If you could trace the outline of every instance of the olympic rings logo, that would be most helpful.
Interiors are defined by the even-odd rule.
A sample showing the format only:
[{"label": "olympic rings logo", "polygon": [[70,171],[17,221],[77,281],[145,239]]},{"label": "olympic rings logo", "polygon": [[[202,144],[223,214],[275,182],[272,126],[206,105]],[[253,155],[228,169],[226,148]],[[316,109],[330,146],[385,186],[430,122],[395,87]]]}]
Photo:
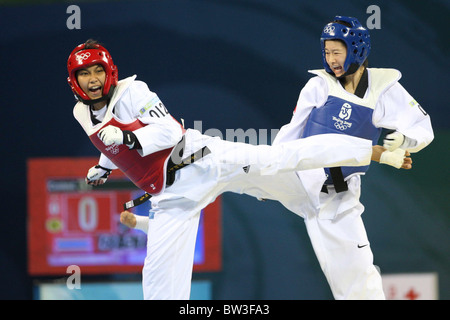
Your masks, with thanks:
[{"label": "olympic rings logo", "polygon": [[343,131],[347,129],[348,129],[349,126],[348,125],[336,122],[335,121],[334,127],[335,125],[336,129]]},{"label": "olympic rings logo", "polygon": [[117,154],[120,150],[119,151],[119,146],[115,144],[112,145],[107,147],[105,150],[112,153],[113,155]]},{"label": "olympic rings logo", "polygon": [[82,63],[83,61],[88,59],[91,55],[91,53],[89,52],[83,52],[85,53],[80,53],[76,55],[76,60],[77,58],[78,63]]},{"label": "olympic rings logo", "polygon": [[327,25],[327,27],[326,25],[323,31],[323,33],[330,33],[334,32],[335,28],[336,27],[331,25]]}]

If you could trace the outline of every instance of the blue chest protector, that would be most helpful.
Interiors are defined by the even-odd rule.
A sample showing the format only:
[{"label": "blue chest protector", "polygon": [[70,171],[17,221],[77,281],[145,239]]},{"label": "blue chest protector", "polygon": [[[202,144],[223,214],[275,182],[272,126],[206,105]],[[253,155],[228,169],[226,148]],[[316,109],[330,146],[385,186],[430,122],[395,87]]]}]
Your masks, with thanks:
[{"label": "blue chest protector", "polygon": [[[302,137],[306,137],[319,134],[332,133],[345,134],[370,140],[374,146],[377,142],[381,133],[381,128],[376,128],[372,123],[372,119],[373,109],[356,104],[334,96],[329,96],[327,100],[323,106],[319,108],[314,108],[311,113],[304,130]],[[354,173],[363,173],[367,171],[370,166],[362,166],[360,167],[341,167],[344,179]],[[329,168],[325,168],[327,176],[326,184],[333,184],[330,173]]]},{"label": "blue chest protector", "polygon": [[[387,69],[367,68],[367,74],[362,76],[367,76],[367,93],[358,91],[358,95],[352,95],[344,90],[337,79],[329,74],[324,70],[310,70],[309,72],[321,77],[325,82],[324,84],[327,90],[327,101],[322,105],[318,106],[313,109],[305,126],[302,137],[306,137],[319,134],[333,133],[344,134],[366,139],[371,140],[373,145],[377,144],[382,129],[375,127],[372,121],[373,111],[381,95],[398,81],[401,76],[400,72],[394,69]],[[341,167],[342,171],[343,179],[355,173],[365,173],[369,166],[363,166],[361,167]],[[333,184],[329,168],[325,168],[327,176],[326,184]],[[336,174],[336,169],[332,169],[332,174]]]}]

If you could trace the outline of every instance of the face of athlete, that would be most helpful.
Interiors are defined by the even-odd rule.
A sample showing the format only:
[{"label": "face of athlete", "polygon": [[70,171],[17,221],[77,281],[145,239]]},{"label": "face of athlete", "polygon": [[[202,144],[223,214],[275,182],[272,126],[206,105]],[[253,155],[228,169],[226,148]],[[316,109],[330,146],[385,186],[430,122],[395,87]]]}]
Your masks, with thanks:
[{"label": "face of athlete", "polygon": [[334,73],[336,77],[340,77],[345,73],[344,66],[345,61],[347,54],[347,50],[345,45],[342,41],[336,40],[326,40],[325,43],[325,50],[324,48],[325,53],[326,61],[329,66]]},{"label": "face of athlete", "polygon": [[103,87],[105,82],[106,76],[105,70],[102,65],[98,64],[86,68],[78,70],[76,74],[78,83],[81,88],[88,96],[91,100],[97,99],[102,97]]}]

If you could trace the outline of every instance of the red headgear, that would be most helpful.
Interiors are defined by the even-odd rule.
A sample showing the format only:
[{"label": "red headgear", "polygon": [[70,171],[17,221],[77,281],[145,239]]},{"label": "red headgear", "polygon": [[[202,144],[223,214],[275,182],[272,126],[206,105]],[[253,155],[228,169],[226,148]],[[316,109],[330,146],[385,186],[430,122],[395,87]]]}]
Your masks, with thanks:
[{"label": "red headgear", "polygon": [[[112,58],[108,51],[102,46],[98,44],[90,44],[90,46],[95,48],[89,49],[86,48],[86,44],[79,44],[72,52],[69,56],[67,64],[68,72],[69,75],[67,80],[73,92],[78,100],[86,104],[90,105],[110,98],[118,82],[118,70],[116,65],[114,65]],[[96,64],[99,64],[103,66],[106,74],[106,78],[103,87],[102,98],[91,100],[85,92],[80,87],[76,77],[76,72],[77,70],[89,67]]]}]

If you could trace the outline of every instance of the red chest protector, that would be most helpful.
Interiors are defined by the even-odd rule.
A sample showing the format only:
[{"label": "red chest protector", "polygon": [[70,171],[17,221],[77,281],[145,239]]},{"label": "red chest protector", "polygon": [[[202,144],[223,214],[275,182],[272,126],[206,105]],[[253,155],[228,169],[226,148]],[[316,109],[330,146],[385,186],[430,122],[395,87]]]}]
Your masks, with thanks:
[{"label": "red chest protector", "polygon": [[134,131],[147,125],[137,120],[130,123],[122,123],[113,118],[94,133],[88,136],[97,149],[111,160],[136,186],[150,194],[154,195],[159,193],[163,190],[165,183],[166,162],[171,153],[173,148],[165,149],[148,155],[143,157],[135,150],[131,150],[125,145],[115,145],[105,146],[97,135],[100,130],[108,125],[112,125],[124,130]]}]

